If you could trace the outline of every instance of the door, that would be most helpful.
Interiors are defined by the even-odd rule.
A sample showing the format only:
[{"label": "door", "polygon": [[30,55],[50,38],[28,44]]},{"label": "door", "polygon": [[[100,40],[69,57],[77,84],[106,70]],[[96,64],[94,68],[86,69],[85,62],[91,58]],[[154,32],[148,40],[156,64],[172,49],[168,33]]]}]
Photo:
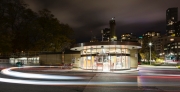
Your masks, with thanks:
[{"label": "door", "polygon": [[110,71],[110,61],[108,57],[108,54],[100,54],[96,56],[98,57],[97,67],[97,71],[98,70],[101,71],[99,70],[104,71]]}]

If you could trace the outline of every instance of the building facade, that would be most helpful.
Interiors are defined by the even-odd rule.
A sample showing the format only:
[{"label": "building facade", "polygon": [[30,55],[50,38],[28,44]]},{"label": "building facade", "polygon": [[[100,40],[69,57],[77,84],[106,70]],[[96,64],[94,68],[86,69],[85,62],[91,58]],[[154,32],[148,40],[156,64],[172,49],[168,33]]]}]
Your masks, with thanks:
[{"label": "building facade", "polygon": [[83,69],[88,69],[100,71],[109,71],[125,69],[137,68],[138,64],[138,52],[137,50],[141,48],[140,44],[137,42],[126,42],[114,41],[112,42],[99,42],[81,43],[77,44],[72,47],[71,50],[78,51],[80,51],[80,58],[79,67]]},{"label": "building facade", "polygon": [[116,41],[117,40],[116,31],[116,23],[114,18],[111,18],[113,19],[109,21],[110,29],[111,39],[110,37],[111,41]]},{"label": "building facade", "polygon": [[150,42],[153,44],[153,48],[157,51],[155,51],[157,55],[158,54],[164,52],[164,47],[163,49],[164,44],[163,46],[164,42],[164,41],[161,34],[159,33],[161,32],[155,31],[147,31],[147,32],[143,34],[143,39],[147,39],[150,41],[148,43],[141,43],[144,44],[148,44]]},{"label": "building facade", "polygon": [[177,23],[178,19],[178,7],[173,7],[175,8],[168,8],[166,11],[166,28],[167,36],[171,36],[175,35],[175,23]]},{"label": "building facade", "polygon": [[102,41],[110,41],[111,35],[111,30],[108,28],[106,28],[101,31],[102,35]]},{"label": "building facade", "polygon": [[180,37],[168,37],[167,42],[167,44],[164,49],[165,57],[165,59],[171,61],[169,60],[174,61],[180,61]]},{"label": "building facade", "polygon": [[138,38],[134,35],[132,34],[134,33],[125,33],[121,35],[121,37],[120,41],[126,41],[137,42],[138,40]]},{"label": "building facade", "polygon": [[175,35],[176,37],[180,37],[180,22],[179,20],[176,24],[175,22]]}]

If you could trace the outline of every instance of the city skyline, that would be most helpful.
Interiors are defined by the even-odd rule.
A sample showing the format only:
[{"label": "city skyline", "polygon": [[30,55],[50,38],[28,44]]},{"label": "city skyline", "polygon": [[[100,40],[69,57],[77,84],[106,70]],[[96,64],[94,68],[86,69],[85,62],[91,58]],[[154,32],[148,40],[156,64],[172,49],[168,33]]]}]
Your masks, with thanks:
[{"label": "city skyline", "polygon": [[[103,2],[99,0],[97,1],[80,1],[72,0],[74,1],[60,0],[52,0],[54,1],[46,0],[47,1],[41,0],[25,0],[25,4],[26,2],[32,10],[37,11],[44,8],[45,8],[49,9],[58,19],[60,22],[69,24],[74,30],[75,32],[75,39],[79,42],[86,42],[90,41],[91,37],[92,36],[91,31],[96,35],[99,40],[101,39],[101,30],[105,28],[109,28],[109,23],[108,23],[111,18],[115,17],[116,23],[116,33],[119,40],[122,33],[131,33],[131,32],[138,36],[139,36],[146,32],[147,31],[153,30],[157,31],[161,31],[161,33],[165,33],[166,31],[166,10],[169,8],[176,7],[180,8],[179,7],[180,0],[173,0],[173,2],[170,0],[165,0],[161,1],[159,0],[155,2],[150,1],[146,0],[147,1],[142,0],[130,1],[132,0],[126,1],[106,1],[106,0]],[[178,16],[178,20],[180,18],[179,14]]]}]

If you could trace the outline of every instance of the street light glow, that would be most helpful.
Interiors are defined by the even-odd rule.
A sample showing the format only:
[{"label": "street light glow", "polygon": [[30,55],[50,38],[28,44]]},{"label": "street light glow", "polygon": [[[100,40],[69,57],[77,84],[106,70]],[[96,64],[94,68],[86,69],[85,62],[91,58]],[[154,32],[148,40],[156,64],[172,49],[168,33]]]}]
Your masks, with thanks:
[{"label": "street light glow", "polygon": [[152,46],[152,43],[150,41],[149,46]]}]

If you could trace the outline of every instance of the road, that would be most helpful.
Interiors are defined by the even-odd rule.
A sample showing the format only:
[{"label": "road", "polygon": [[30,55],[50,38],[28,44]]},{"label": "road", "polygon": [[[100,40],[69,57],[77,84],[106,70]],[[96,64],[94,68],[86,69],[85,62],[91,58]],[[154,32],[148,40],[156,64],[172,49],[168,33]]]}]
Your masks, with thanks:
[{"label": "road", "polygon": [[[21,69],[14,71],[22,72],[17,76],[13,76],[13,75],[17,75],[12,73],[11,71],[12,75],[5,75],[2,72],[0,75],[1,79],[0,80],[0,92],[180,92],[180,70],[173,66],[139,66],[138,69],[140,71],[134,71],[112,72],[94,72],[86,71],[88,72],[76,71],[69,71],[59,70],[59,71],[51,69],[43,70],[42,68],[38,70],[33,68],[27,69]],[[36,74],[41,74],[52,75],[52,76],[38,78]],[[29,73],[34,74],[35,74],[34,76],[28,75]],[[65,76],[65,79],[61,79],[62,76]],[[24,77],[23,75],[27,75],[29,76]],[[20,74],[26,72],[27,74]],[[81,79],[76,79],[79,78]]]}]

